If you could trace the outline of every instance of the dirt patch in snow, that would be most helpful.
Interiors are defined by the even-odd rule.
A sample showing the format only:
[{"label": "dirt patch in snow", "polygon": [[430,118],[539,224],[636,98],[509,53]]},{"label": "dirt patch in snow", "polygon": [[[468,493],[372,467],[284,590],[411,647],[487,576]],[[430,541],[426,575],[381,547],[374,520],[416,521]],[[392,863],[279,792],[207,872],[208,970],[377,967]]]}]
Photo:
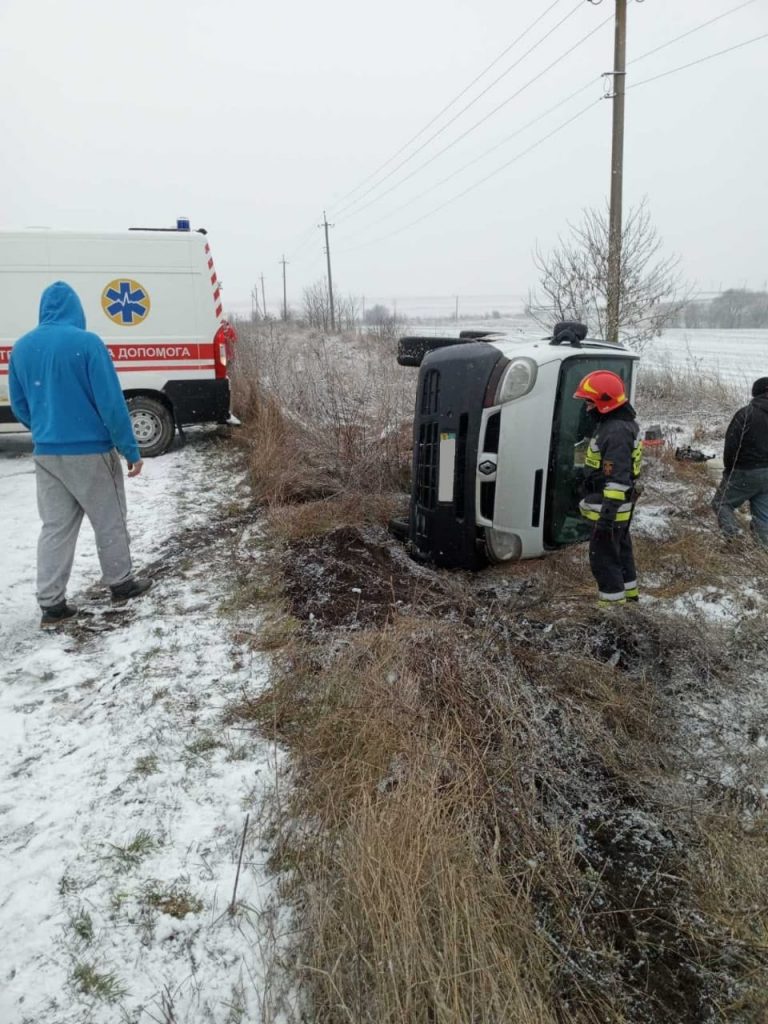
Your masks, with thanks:
[{"label": "dirt patch in snow", "polygon": [[431,613],[458,614],[457,602],[433,572],[423,569],[402,555],[384,531],[374,528],[341,527],[321,536],[297,542],[284,557],[282,567],[286,589],[295,616],[327,628],[382,626],[405,609],[428,604]]}]

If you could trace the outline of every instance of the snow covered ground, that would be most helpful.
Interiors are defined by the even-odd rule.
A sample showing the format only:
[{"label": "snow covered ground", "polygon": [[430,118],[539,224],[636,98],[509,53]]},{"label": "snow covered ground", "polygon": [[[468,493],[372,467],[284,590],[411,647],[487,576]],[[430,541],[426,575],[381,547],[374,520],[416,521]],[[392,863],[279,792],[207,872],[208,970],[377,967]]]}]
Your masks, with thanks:
[{"label": "snow covered ground", "polygon": [[[230,591],[234,569],[259,571],[255,529],[243,514],[248,487],[226,440],[194,433],[187,447],[146,463],[144,475],[127,483],[134,561],[156,577],[148,596],[115,611],[101,587],[92,532],[84,525],[69,594],[88,615],[65,632],[42,633],[34,593],[35,544],[38,531],[33,464],[27,439],[0,437],[0,494],[5,540],[0,557],[0,850],[3,883],[0,892],[0,1021],[4,1024],[147,1024],[151,1021],[225,1024],[274,1021],[270,967],[275,921],[267,910],[272,890],[265,869],[266,846],[259,834],[259,800],[279,761],[279,752],[248,732],[222,726],[222,709],[244,693],[257,693],[267,679],[263,657],[232,641],[232,622],[219,607]],[[235,912],[229,913],[247,813],[251,812]]]}]

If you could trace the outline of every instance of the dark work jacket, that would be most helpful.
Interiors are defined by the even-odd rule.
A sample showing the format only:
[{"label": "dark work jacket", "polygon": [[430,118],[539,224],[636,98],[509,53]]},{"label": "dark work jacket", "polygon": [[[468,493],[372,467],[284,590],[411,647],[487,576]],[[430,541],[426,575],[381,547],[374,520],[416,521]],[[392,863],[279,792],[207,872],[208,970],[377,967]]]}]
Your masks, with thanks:
[{"label": "dark work jacket", "polygon": [[627,403],[610,413],[598,416],[595,432],[586,451],[584,481],[585,497],[580,506],[581,514],[586,518],[603,526],[629,521],[634,493],[634,486],[639,474],[642,455],[642,444],[638,437],[639,430],[634,409]]},{"label": "dark work jacket", "polygon": [[752,399],[750,403],[735,414],[726,432],[724,451],[724,470],[764,468],[768,468],[768,395],[762,395]]}]

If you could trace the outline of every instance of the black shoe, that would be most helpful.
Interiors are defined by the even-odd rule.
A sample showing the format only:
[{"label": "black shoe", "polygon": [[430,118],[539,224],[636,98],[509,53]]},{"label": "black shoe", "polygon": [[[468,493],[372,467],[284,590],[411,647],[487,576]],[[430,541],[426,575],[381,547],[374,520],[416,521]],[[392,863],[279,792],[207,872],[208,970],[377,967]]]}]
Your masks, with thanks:
[{"label": "black shoe", "polygon": [[78,615],[78,609],[67,604],[65,600],[55,605],[46,608],[42,608],[41,628],[46,629],[54,628],[72,619]]},{"label": "black shoe", "polygon": [[151,579],[133,577],[123,583],[110,587],[113,603],[126,601],[140,596],[148,591],[152,585]]}]

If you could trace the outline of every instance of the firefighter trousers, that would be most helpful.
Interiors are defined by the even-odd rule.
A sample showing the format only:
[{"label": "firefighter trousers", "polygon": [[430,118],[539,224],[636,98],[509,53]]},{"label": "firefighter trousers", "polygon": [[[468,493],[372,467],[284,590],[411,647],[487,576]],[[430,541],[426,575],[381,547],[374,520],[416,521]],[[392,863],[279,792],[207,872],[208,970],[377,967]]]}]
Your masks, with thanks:
[{"label": "firefighter trousers", "polygon": [[595,526],[590,537],[589,550],[590,568],[598,586],[599,600],[606,603],[622,602],[628,597],[637,598],[637,579],[629,523],[622,523],[609,530]]}]

